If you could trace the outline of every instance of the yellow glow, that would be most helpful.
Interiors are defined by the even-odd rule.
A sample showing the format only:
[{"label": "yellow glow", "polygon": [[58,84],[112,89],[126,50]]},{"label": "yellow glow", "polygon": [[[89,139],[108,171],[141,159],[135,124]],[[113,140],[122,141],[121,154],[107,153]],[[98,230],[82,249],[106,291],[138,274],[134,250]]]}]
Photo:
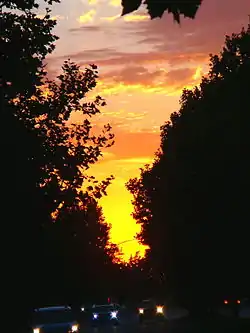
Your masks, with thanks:
[{"label": "yellow glow", "polygon": [[121,14],[117,14],[117,15],[106,17],[101,17],[101,20],[112,22],[118,19],[119,18],[126,22],[130,22],[143,21],[148,19],[150,18],[146,15],[138,15],[132,14],[130,15],[126,15],[122,17],[121,18]]},{"label": "yellow glow", "polygon": [[193,74],[193,79],[196,80],[200,80],[202,76],[202,67],[199,66],[196,70],[194,76]]},{"label": "yellow glow", "polygon": [[143,314],[144,313],[144,309],[142,308],[139,309],[139,314]]},{"label": "yellow glow", "polygon": [[96,13],[96,10],[92,9],[86,13],[82,15],[78,18],[78,22],[82,24],[83,23],[87,23],[92,22]]},{"label": "yellow glow", "polygon": [[128,15],[124,16],[124,21],[127,22],[143,21],[149,19],[149,16],[145,15]]},{"label": "yellow glow", "polygon": [[108,189],[108,195],[104,197],[100,200],[100,203],[103,208],[104,215],[107,222],[112,224],[111,235],[111,241],[116,244],[120,244],[119,249],[124,253],[123,258],[124,261],[128,261],[131,256],[135,256],[138,251],[139,255],[143,257],[145,253],[146,247],[139,244],[137,241],[133,240],[136,235],[140,230],[139,226],[135,224],[135,222],[131,215],[133,211],[132,199],[132,195],[126,190],[125,186],[125,180],[115,179]]},{"label": "yellow glow", "polygon": [[118,18],[122,16],[120,14],[116,14],[118,15],[107,17],[101,17],[101,20],[113,22],[111,21],[114,21]]},{"label": "yellow glow", "polygon": [[147,248],[139,243],[135,238],[136,234],[140,232],[140,227],[135,221],[131,215],[134,209],[132,202],[132,196],[126,189],[125,184],[129,179],[138,175],[139,175],[139,168],[146,164],[151,162],[152,158],[149,157],[137,158],[117,159],[116,155],[108,151],[105,152],[103,160],[98,163],[91,168],[91,173],[95,175],[98,180],[102,179],[114,173],[115,178],[107,189],[107,196],[103,196],[99,201],[99,203],[102,207],[106,222],[112,225],[110,236],[112,242],[118,245],[123,255],[122,259],[127,262],[131,256],[135,256],[137,253],[142,257],[143,257]]}]

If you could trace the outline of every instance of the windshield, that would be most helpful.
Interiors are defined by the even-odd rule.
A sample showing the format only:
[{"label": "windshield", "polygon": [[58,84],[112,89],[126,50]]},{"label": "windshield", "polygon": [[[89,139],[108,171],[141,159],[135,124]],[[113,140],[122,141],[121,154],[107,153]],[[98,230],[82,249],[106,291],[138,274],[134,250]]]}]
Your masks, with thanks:
[{"label": "windshield", "polygon": [[100,311],[102,311],[106,312],[104,311],[110,312],[115,310],[114,306],[108,305],[102,305],[98,306],[95,306],[93,309],[93,311],[98,311],[96,312]]},{"label": "windshield", "polygon": [[70,310],[64,309],[66,310],[52,310],[40,311],[36,313],[35,312],[34,319],[35,324],[47,324],[62,323],[66,323],[73,322],[74,320],[73,314]]},{"label": "windshield", "polygon": [[141,304],[142,307],[154,307],[155,305],[154,301],[150,300],[146,300],[148,301],[143,301]]}]

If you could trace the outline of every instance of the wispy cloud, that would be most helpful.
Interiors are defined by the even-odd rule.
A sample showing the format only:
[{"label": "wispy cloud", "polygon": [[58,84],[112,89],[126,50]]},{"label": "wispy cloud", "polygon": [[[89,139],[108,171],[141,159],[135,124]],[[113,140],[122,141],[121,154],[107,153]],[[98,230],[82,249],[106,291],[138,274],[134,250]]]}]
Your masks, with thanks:
[{"label": "wispy cloud", "polygon": [[149,16],[147,15],[138,14],[134,14],[123,16],[120,15],[122,14],[116,14],[118,15],[103,17],[99,18],[103,21],[107,21],[111,22],[115,21],[119,19],[120,21],[129,22],[138,22],[142,21],[149,20]]}]

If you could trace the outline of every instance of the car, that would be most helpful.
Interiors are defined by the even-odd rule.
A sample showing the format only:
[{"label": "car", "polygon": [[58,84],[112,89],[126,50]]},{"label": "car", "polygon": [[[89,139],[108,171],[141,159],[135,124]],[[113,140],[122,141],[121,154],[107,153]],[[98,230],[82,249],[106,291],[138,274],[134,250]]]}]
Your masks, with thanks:
[{"label": "car", "polygon": [[70,306],[52,306],[51,307],[47,307],[35,309],[33,316],[33,333],[77,333],[80,331],[80,327],[79,323],[75,320],[73,312]]},{"label": "car", "polygon": [[117,304],[110,303],[112,304],[96,305],[95,303],[92,307],[92,323],[94,326],[99,324],[110,323],[116,325],[120,324],[120,306]]},{"label": "car", "polygon": [[140,304],[138,308],[138,314],[140,323],[142,323],[149,320],[161,320],[165,319],[165,311],[164,306],[165,305],[156,303],[155,301],[151,299],[146,299],[148,300],[143,300]]},{"label": "car", "polygon": [[231,297],[227,297],[229,298],[224,299],[223,304],[224,302],[224,306],[225,310],[226,308],[230,309],[232,313],[236,316],[238,316],[240,311],[245,308],[249,306],[249,298],[244,298],[238,297],[240,298]]}]

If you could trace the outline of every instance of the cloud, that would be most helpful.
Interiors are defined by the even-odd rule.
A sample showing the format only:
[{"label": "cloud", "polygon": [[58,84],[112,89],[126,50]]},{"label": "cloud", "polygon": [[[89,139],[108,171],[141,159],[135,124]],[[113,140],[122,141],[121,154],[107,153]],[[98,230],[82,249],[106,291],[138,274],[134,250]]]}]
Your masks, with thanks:
[{"label": "cloud", "polygon": [[117,15],[105,17],[101,17],[101,20],[106,21],[112,22],[117,20],[118,19],[119,19],[125,22],[138,22],[142,21],[149,20],[149,16],[147,15],[137,14],[133,14],[122,16],[120,15],[122,14],[117,14]]},{"label": "cloud", "polygon": [[161,19],[148,20],[131,24],[126,27],[127,33],[133,36],[140,37],[139,44],[151,46],[153,50],[161,52],[165,51],[173,53],[179,52],[184,49],[184,53],[203,53],[208,54],[217,51],[224,41],[225,35],[239,31],[248,20],[247,13],[249,13],[250,7],[249,0],[241,0],[239,5],[236,1],[222,0],[210,0],[204,2],[197,14],[195,20],[183,19],[180,26],[174,24],[170,17],[166,12]]},{"label": "cloud", "polygon": [[94,9],[92,9],[90,10],[84,14],[83,14],[78,18],[78,22],[82,24],[88,23],[93,21],[95,14],[96,16],[96,10]]},{"label": "cloud", "polygon": [[146,68],[142,66],[134,66],[136,65],[132,66],[124,67],[119,70],[115,70],[107,72],[102,76],[102,78],[109,77],[111,77],[113,81],[127,85],[139,84],[148,85],[152,85],[152,84],[156,78],[160,76],[162,72],[159,70],[153,71],[151,72]]},{"label": "cloud", "polygon": [[121,14],[118,14],[113,16],[101,17],[100,19],[104,21],[107,21],[112,22],[120,18],[121,18]]},{"label": "cloud", "polygon": [[96,25],[90,25],[86,26],[82,26],[77,28],[71,28],[70,27],[69,32],[75,33],[76,32],[99,32],[101,29],[101,27]]},{"label": "cloud", "polygon": [[191,89],[200,82],[201,77],[205,72],[206,67],[198,66],[170,69],[161,68],[159,67],[150,71],[144,67],[136,66],[132,66],[119,70],[115,70],[107,72],[100,76],[95,92],[104,97],[108,97],[124,93],[137,92],[143,95],[144,93],[149,94],[161,94],[171,96],[180,95],[183,88]]},{"label": "cloud", "polygon": [[[91,62],[95,63],[99,66],[116,66],[136,64],[144,65],[147,64],[153,64],[168,63],[172,65],[176,65],[180,63],[186,62],[200,63],[208,60],[208,54],[201,53],[197,52],[187,52],[186,54],[183,49],[183,53],[178,52],[172,53],[163,52],[156,51],[158,52],[119,52],[114,50],[112,54],[112,51],[107,58],[103,53],[103,59],[95,59],[93,55]],[[85,61],[79,62],[82,65],[89,63],[89,59]]]},{"label": "cloud", "polygon": [[114,48],[105,47],[103,48],[91,49],[87,49],[83,51],[76,53],[64,55],[60,57],[62,59],[69,58],[77,61],[85,59],[89,59],[90,60],[86,60],[86,65],[94,62],[99,60],[96,59],[105,59],[112,55],[116,52]]},{"label": "cloud", "polygon": [[182,68],[180,69],[175,69],[165,73],[164,78],[165,81],[167,85],[172,86],[180,86],[187,85],[191,84],[194,79],[195,73],[196,75],[197,70],[193,68]]},{"label": "cloud", "polygon": [[97,126],[102,126],[109,122],[114,129],[122,129],[128,131],[132,130],[136,125],[137,124],[147,116],[147,112],[134,112],[128,111],[124,109],[119,109],[116,111],[110,111],[102,110],[102,113],[96,118],[96,122]]}]

